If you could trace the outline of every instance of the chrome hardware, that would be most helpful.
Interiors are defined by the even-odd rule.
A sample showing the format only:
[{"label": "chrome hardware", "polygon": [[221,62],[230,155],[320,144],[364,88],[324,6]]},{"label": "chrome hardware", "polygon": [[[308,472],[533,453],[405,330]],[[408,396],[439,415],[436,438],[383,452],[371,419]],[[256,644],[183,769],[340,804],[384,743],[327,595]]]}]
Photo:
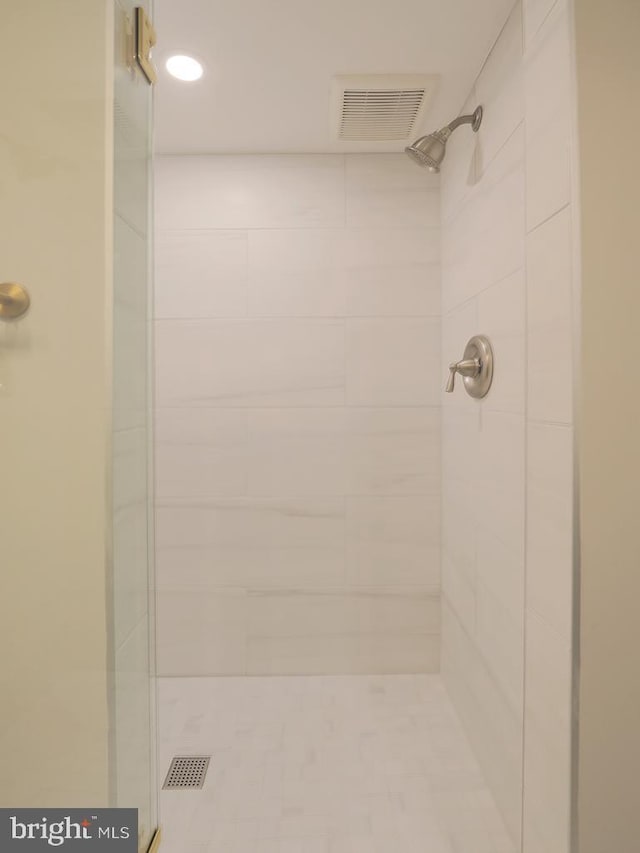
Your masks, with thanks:
[{"label": "chrome hardware", "polygon": [[7,282],[5,283],[0,283],[0,319],[5,320],[11,320],[19,318],[26,313],[30,305],[30,298],[25,288],[18,284]]},{"label": "chrome hardware", "polygon": [[474,398],[482,398],[487,394],[491,386],[493,375],[493,354],[491,344],[485,336],[479,335],[471,338],[467,344],[461,361],[450,363],[449,368],[450,372],[445,391],[450,394],[454,391],[456,374],[463,376],[463,380],[467,393]]},{"label": "chrome hardware", "polygon": [[454,391],[456,373],[469,377],[475,377],[480,373],[481,367],[479,359],[475,358],[463,360],[459,362],[450,364],[449,368],[450,373],[446,388],[446,392],[451,393]]}]

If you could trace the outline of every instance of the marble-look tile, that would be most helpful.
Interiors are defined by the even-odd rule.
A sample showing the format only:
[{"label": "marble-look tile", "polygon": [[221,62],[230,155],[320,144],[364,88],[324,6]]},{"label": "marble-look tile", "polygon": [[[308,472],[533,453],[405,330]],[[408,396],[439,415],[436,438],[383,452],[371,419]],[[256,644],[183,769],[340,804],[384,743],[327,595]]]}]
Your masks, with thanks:
[{"label": "marble-look tile", "polygon": [[524,554],[525,498],[525,449],[526,441],[524,416],[504,413],[483,412],[479,444],[478,480],[477,485],[482,499],[479,503],[477,521],[481,528],[492,531],[494,535],[512,549],[513,553]]},{"label": "marble-look tile", "polygon": [[[481,137],[486,129],[486,126],[477,133],[453,133],[447,144],[447,155],[441,167],[441,228],[445,229],[460,210],[482,177],[482,168]],[[461,108],[461,113],[469,114],[475,110],[479,103],[475,85],[471,90],[466,101]]]},{"label": "marble-look tile", "polygon": [[155,433],[156,465],[156,497],[160,499],[170,497],[199,498],[217,496],[242,496],[247,494],[248,482],[248,440],[247,411],[235,409],[185,408],[160,408],[156,410]]},{"label": "marble-look tile", "polygon": [[247,459],[249,472],[248,486],[250,495],[342,495],[346,493],[349,479],[349,445],[347,431],[347,412],[343,407],[322,409],[311,408],[297,409],[252,409],[249,414],[249,442]]},{"label": "marble-look tile", "polygon": [[[461,488],[477,488],[480,462],[480,438],[482,426],[482,409],[477,405],[471,406],[450,406],[443,408],[442,417],[442,489],[449,490],[448,497],[454,497]],[[470,399],[461,388],[459,393]]]},{"label": "marble-look tile", "polygon": [[[531,45],[538,31],[558,0],[523,0],[524,30],[525,48],[528,49]],[[559,0],[564,4],[567,0]]]},{"label": "marble-look tile", "polygon": [[[523,600],[520,601],[520,607],[514,610],[509,609],[502,604],[499,598],[479,580],[476,593],[477,607],[477,616],[475,640],[480,653],[488,663],[488,668],[505,694],[506,699],[513,709],[518,719],[522,717],[524,653],[524,627]],[[523,574],[523,564],[514,566],[514,573]]]},{"label": "marble-look tile", "polygon": [[405,226],[414,227],[418,225],[428,227],[439,227],[439,180],[437,175],[431,175],[425,170],[419,171],[411,161],[402,155],[386,154],[354,154],[345,156],[346,168],[346,222],[348,226],[366,227],[375,226],[394,228]]},{"label": "marble-look tile", "polygon": [[442,561],[441,565],[442,581],[442,604],[450,609],[468,632],[475,634],[477,618],[476,572],[474,562],[462,562],[451,555],[445,541],[442,548]]},{"label": "marble-look tile", "polygon": [[345,316],[347,297],[342,262],[341,244],[343,231],[331,229],[280,229],[249,232],[249,312],[251,316]]},{"label": "marble-look tile", "polygon": [[156,227],[160,230],[183,229],[305,228],[342,227],[345,219],[344,162],[341,155],[219,155],[211,156],[173,156],[155,158],[156,195]]},{"label": "marble-look tile", "polygon": [[160,320],[156,322],[157,406],[220,406],[337,405],[344,402],[345,372],[344,323],[332,320]]},{"label": "marble-look tile", "polygon": [[247,262],[247,232],[241,231],[210,230],[206,231],[161,231],[156,235],[154,293],[156,318],[202,318],[247,316],[247,283],[248,279]]},{"label": "marble-look tile", "polygon": [[526,292],[525,273],[523,269],[483,291],[478,298],[478,331],[489,338],[493,349],[495,364],[494,381],[487,397],[483,399],[483,409],[516,413],[524,413],[526,383],[522,382],[525,374],[525,324]]},{"label": "marble-look tile", "polygon": [[442,650],[442,673],[444,682],[462,721],[489,788],[497,804],[513,844],[513,850],[519,849],[522,809],[522,713],[518,714],[504,695],[473,640],[466,632],[445,602],[443,607]]},{"label": "marble-look tile", "polygon": [[[449,605],[470,634],[475,633],[478,533],[478,469],[480,430],[480,408],[450,406],[443,409],[442,452],[443,479],[442,496],[442,575],[443,593]],[[464,532],[462,536],[460,519],[465,519]]]},{"label": "marble-look tile", "polygon": [[407,495],[412,494],[437,496],[440,492],[440,410],[435,407],[366,408],[354,407],[347,410],[349,494]]},{"label": "marble-look tile", "polygon": [[[447,438],[445,445],[443,504],[443,587],[457,616],[472,637],[478,631],[478,591],[481,585],[496,612],[512,615],[503,623],[508,635],[503,638],[504,644],[511,641],[520,624],[524,598],[525,431],[523,416],[484,412],[475,427],[472,419],[462,411],[451,410],[446,416],[444,431]],[[463,536],[460,519],[465,519]]]},{"label": "marble-look tile", "polygon": [[346,553],[342,523],[337,535],[325,544],[293,545],[279,539],[264,546],[244,542],[182,546],[159,546],[156,554],[157,588],[210,589],[235,586],[269,588],[293,587],[304,588],[339,587],[344,584],[346,573]]},{"label": "marble-look tile", "polygon": [[195,547],[225,545],[229,547],[265,549],[269,547],[292,548],[332,544],[340,534],[344,516],[344,498],[328,496],[304,498],[289,497],[279,498],[200,499],[194,502],[187,499],[163,500],[158,502],[156,515],[157,541],[158,548],[171,547]]},{"label": "marble-look tile", "polygon": [[247,649],[248,673],[254,675],[307,674],[311,675],[338,674],[359,675],[365,673],[434,673],[439,671],[440,647],[440,636],[436,633],[431,634],[404,632],[399,634],[389,633],[348,633],[342,635],[312,636],[282,637],[269,638],[259,637],[249,639]]},{"label": "marble-look tile", "polygon": [[523,616],[525,593],[525,560],[523,542],[508,542],[493,530],[479,526],[476,532],[476,568],[478,581],[489,591],[502,608],[521,624]]},{"label": "marble-look tile", "polygon": [[[545,614],[554,612],[546,598],[555,585],[549,582],[560,566],[544,551],[550,541],[561,550],[561,540],[552,527],[549,512],[560,517],[563,467],[558,461],[559,446],[542,460],[543,438],[526,468],[527,450],[524,417],[562,421],[570,410],[571,328],[563,319],[570,309],[570,267],[559,273],[570,244],[570,224],[556,225],[556,235],[535,236],[550,224],[544,221],[569,202],[570,53],[565,0],[532,0],[524,0],[527,55],[523,57],[523,8],[516,4],[465,105],[465,112],[482,103],[487,111],[479,134],[455,134],[442,171],[443,263],[443,365],[460,358],[467,338],[474,333],[486,333],[494,344],[496,359],[495,387],[480,404],[460,391],[443,397],[443,537],[442,548],[443,596],[442,673],[509,831],[511,842],[486,840],[487,850],[521,849],[523,780],[522,748],[525,585],[525,508],[528,500],[536,516],[533,527],[539,559],[549,563],[535,577]],[[551,784],[543,798],[531,784],[525,792],[525,850],[565,853],[566,825],[546,818],[555,789]],[[461,827],[454,850],[486,849],[477,832]],[[534,706],[543,700],[535,679],[526,679]],[[568,737],[554,741],[560,751],[568,745]],[[563,611],[566,603],[561,592],[557,603]],[[538,476],[532,474],[531,465],[541,468]],[[551,476],[548,465],[561,467]]]},{"label": "marble-look tile", "polygon": [[342,263],[346,285],[347,313],[354,316],[438,316],[440,312],[440,230],[436,228],[425,229],[413,226],[401,228],[379,227],[345,229],[342,238]]},{"label": "marble-look tile", "polygon": [[[437,506],[439,491],[439,374],[440,246],[437,178],[418,171],[403,154],[344,157],[171,157],[158,160],[158,224],[167,242],[160,251],[158,321],[157,576],[166,609],[174,591],[187,595],[242,593],[335,595],[338,612],[354,589],[371,589],[390,601],[404,586],[437,592]],[[306,637],[274,637],[262,651],[257,640],[251,651],[262,671],[347,671],[436,667],[438,636],[384,634],[382,639],[359,633],[326,637],[317,625]],[[357,532],[347,517],[346,496],[396,496],[399,501],[374,501],[358,517]],[[188,310],[171,280],[185,274],[191,287]],[[353,324],[352,350],[346,351],[347,326]],[[218,672],[227,664],[219,653],[212,662]],[[354,395],[345,406],[347,374]],[[221,648],[231,639],[227,625]]]},{"label": "marble-look tile", "polygon": [[573,602],[573,431],[571,427],[531,423],[528,427],[527,496],[527,607],[537,612],[567,642],[571,642]]},{"label": "marble-look tile", "polygon": [[357,586],[390,587],[406,586],[437,591],[440,585],[440,497],[377,497],[350,497],[347,501],[347,569],[349,582]]},{"label": "marble-look tile", "polygon": [[330,842],[328,838],[318,837],[292,837],[290,838],[264,839],[258,841],[257,847],[251,848],[256,853],[329,853],[330,849]]},{"label": "marble-look tile", "polygon": [[571,197],[572,97],[571,43],[569,13],[566,2],[558,2],[532,39],[528,39],[525,59],[526,137],[527,229],[531,230],[566,205]]},{"label": "marble-look tile", "polygon": [[439,630],[439,600],[437,594],[411,590],[401,593],[382,588],[362,589],[352,591],[310,590],[251,590],[248,599],[248,637],[255,640],[284,637],[334,637],[344,635],[429,634],[437,634]]},{"label": "marble-look tile", "polygon": [[471,808],[461,810],[453,849],[519,850],[522,806],[522,723],[525,491],[526,288],[525,103],[524,99],[522,9],[516,3],[464,106],[465,113],[481,103],[486,113],[479,134],[454,134],[442,173],[443,265],[443,385],[448,362],[460,360],[467,341],[473,334],[486,334],[492,341],[496,357],[494,387],[481,402],[467,396],[459,379],[455,393],[443,395],[442,458],[442,552],[443,618],[441,664],[443,675],[508,829],[509,838],[496,839],[464,822]]},{"label": "marble-look tile", "polygon": [[424,370],[424,365],[438,365],[440,342],[439,321],[435,318],[413,319],[377,319],[353,319],[347,321],[347,402],[352,405],[375,406],[412,405],[424,406],[437,405],[440,395],[438,376]]},{"label": "marble-look tile", "polygon": [[572,302],[572,236],[570,208],[566,208],[527,236],[527,278],[528,372],[528,417],[533,420],[571,423],[573,416],[573,348],[572,337],[573,325]]},{"label": "marble-look tile", "polygon": [[524,118],[523,49],[523,31],[522,8],[521,3],[516,3],[475,84],[475,93],[478,104],[482,104],[486,117],[478,134],[479,148],[477,160],[480,172],[491,162]]},{"label": "marble-look tile", "polygon": [[369,853],[422,853],[426,844],[432,853],[451,853],[472,848],[479,853],[515,853],[458,720],[438,676],[430,675],[167,679],[160,681],[161,775],[174,751],[188,744],[191,751],[213,754],[205,789],[188,793],[162,791],[161,814],[165,837],[176,851],[204,845],[208,853]]},{"label": "marble-look tile", "polygon": [[443,312],[448,312],[487,287],[500,281],[524,266],[525,248],[525,231],[524,130],[521,125],[512,135],[475,185],[462,206],[443,230]]},{"label": "marble-look tile", "polygon": [[173,589],[159,589],[157,595],[157,665],[159,675],[207,675],[244,674],[246,670],[246,640],[247,596],[243,589],[219,588],[214,591]]},{"label": "marble-look tile", "polygon": [[345,507],[343,498],[326,496],[313,498],[252,499],[193,501],[161,501],[156,509],[157,581],[159,589],[215,590],[220,587],[307,587],[339,586],[345,579]]},{"label": "marble-look tile", "polygon": [[526,656],[524,785],[523,852],[530,853],[543,849],[564,853],[569,851],[571,772],[571,673],[572,659],[570,645],[534,612],[527,615]]}]

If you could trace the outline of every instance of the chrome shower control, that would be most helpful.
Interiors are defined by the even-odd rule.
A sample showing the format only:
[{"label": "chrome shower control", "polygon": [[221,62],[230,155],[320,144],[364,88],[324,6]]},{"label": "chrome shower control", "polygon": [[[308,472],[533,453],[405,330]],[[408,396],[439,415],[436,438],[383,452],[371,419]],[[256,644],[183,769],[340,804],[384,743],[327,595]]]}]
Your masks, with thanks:
[{"label": "chrome shower control", "polygon": [[445,389],[448,394],[454,391],[456,374],[463,376],[463,380],[467,393],[474,398],[482,398],[487,394],[491,386],[493,375],[493,352],[489,340],[485,336],[479,335],[471,338],[467,344],[461,361],[449,364],[450,375]]}]

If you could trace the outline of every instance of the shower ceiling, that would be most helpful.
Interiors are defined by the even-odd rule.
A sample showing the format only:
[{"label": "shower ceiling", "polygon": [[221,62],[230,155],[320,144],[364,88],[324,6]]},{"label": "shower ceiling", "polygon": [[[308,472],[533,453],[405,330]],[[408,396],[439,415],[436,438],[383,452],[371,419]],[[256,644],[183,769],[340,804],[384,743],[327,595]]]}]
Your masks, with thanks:
[{"label": "shower ceiling", "polygon": [[[153,56],[160,70],[156,91],[156,150],[160,153],[225,153],[402,151],[404,143],[340,142],[335,138],[330,108],[332,78],[337,74],[440,74],[438,91],[417,135],[446,123],[458,113],[493,42],[513,5],[513,0],[325,0],[168,0],[155,0],[155,23],[159,40]],[[163,67],[167,57],[175,52],[193,55],[205,65],[205,76],[197,83],[185,84],[171,78]]]}]

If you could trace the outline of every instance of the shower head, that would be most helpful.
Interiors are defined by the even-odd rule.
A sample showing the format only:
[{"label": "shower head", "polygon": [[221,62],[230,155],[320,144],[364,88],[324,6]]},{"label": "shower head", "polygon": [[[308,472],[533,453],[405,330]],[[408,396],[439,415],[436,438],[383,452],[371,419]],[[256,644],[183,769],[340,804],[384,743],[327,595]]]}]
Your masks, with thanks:
[{"label": "shower head", "polygon": [[440,172],[440,166],[446,154],[446,144],[451,132],[450,128],[446,127],[440,130],[426,136],[421,137],[415,141],[412,145],[405,148],[405,152],[419,165],[427,168],[433,172]]},{"label": "shower head", "polygon": [[440,166],[446,154],[446,144],[453,131],[462,124],[471,124],[473,131],[477,132],[481,124],[484,110],[480,106],[471,114],[459,117],[443,128],[431,134],[419,138],[412,145],[405,148],[405,152],[419,165],[428,168],[431,172],[440,172]]}]

